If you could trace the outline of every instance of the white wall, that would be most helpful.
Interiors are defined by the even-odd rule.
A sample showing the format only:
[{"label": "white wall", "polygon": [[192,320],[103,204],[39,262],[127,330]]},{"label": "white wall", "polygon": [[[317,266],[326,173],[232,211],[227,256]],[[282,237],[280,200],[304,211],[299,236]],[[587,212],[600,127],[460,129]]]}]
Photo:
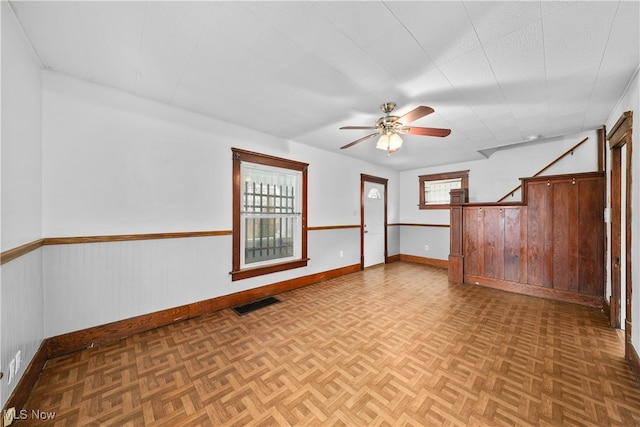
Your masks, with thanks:
[{"label": "white wall", "polygon": [[40,63],[33,53],[12,10],[7,2],[2,2],[2,161],[2,185],[1,189],[2,199],[2,235],[0,241],[0,249],[4,251],[41,238],[42,182],[41,110],[42,88]]},{"label": "white wall", "polygon": [[[607,131],[611,130],[622,114],[627,111],[633,111],[633,124],[632,141],[633,147],[631,163],[632,167],[632,211],[636,216],[640,211],[640,172],[640,145],[638,127],[640,120],[640,96],[639,69],[626,91],[607,121]],[[630,217],[632,233],[632,243],[631,248],[633,260],[632,269],[632,282],[635,292],[632,293],[632,343],[636,351],[640,352],[640,293],[637,289],[640,289],[640,223],[636,217]],[[610,277],[607,273],[607,296],[611,296],[611,288]],[[611,242],[610,228],[608,228],[608,241]],[[606,272],[610,272],[610,261],[608,263]],[[625,306],[624,298],[621,304]],[[622,287],[626,286],[623,281]],[[624,316],[621,321],[624,323]]]},{"label": "white wall", "polygon": [[[419,187],[419,176],[443,172],[469,170],[469,202],[496,202],[503,196],[520,184],[520,178],[533,175],[586,137],[590,138],[570,155],[548,169],[543,175],[550,175],[593,171],[597,170],[597,134],[595,130],[577,134],[543,140],[536,143],[527,143],[499,150],[487,159],[401,172],[399,181],[400,187],[400,222],[410,224],[449,224],[449,209],[422,210],[418,209]],[[400,232],[401,253],[405,254],[447,260],[449,252],[449,228],[404,226]],[[521,201],[520,192],[516,192],[514,197],[504,201]],[[429,245],[429,250],[425,251],[425,245]]]},{"label": "white wall", "polygon": [[[231,146],[309,163],[308,208],[308,226],[360,225],[360,173],[389,178],[389,223],[398,221],[398,172],[245,129],[129,94],[50,72],[44,72],[43,123],[44,236],[51,237],[215,230],[232,230],[232,175]],[[308,267],[232,282],[228,273],[231,269],[231,236],[47,246],[44,252],[46,310],[45,314],[46,336],[51,336],[188,303],[233,293],[293,278],[360,263],[360,237],[358,228],[309,231],[308,240],[310,261]],[[391,233],[390,248],[398,248],[398,234]]]},{"label": "white wall", "polygon": [[[41,215],[42,191],[41,98],[42,90],[41,67],[8,3],[4,1],[0,3],[1,16],[1,85],[2,89],[1,114],[1,205],[0,250],[4,251],[42,238]],[[6,374],[0,382],[0,407],[5,403],[43,339],[43,286],[41,249],[0,266],[0,369]],[[8,385],[9,361],[14,358],[18,350],[22,353],[23,362],[16,378]]]}]

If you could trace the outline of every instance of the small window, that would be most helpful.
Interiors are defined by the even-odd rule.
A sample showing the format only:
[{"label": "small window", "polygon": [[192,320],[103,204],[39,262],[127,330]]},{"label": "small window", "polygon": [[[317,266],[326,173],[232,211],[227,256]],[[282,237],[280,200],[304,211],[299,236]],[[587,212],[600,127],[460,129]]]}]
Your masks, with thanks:
[{"label": "small window", "polygon": [[307,265],[306,230],[306,202],[307,164],[236,149],[232,149],[234,155],[233,174],[233,260],[232,281]]},{"label": "small window", "polygon": [[419,176],[419,187],[420,191],[419,198],[419,209],[437,209],[448,208],[450,203],[450,191],[453,189],[464,189],[468,191],[468,170],[462,171]]},{"label": "small window", "polygon": [[371,188],[368,193],[367,196],[368,199],[380,200],[382,199],[380,191],[376,188]]}]

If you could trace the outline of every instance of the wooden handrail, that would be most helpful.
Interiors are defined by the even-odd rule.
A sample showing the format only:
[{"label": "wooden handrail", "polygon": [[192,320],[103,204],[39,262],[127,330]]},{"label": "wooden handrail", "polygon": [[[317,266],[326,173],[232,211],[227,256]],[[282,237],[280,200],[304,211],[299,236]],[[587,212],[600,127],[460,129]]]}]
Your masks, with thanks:
[{"label": "wooden handrail", "polygon": [[[546,170],[555,164],[559,161],[566,156],[571,153],[581,145],[589,139],[589,137],[585,137],[585,138],[575,145],[566,151],[554,160],[535,173],[532,177],[535,177],[541,174]],[[523,186],[521,184],[510,191],[498,200],[498,203],[501,202]]]}]

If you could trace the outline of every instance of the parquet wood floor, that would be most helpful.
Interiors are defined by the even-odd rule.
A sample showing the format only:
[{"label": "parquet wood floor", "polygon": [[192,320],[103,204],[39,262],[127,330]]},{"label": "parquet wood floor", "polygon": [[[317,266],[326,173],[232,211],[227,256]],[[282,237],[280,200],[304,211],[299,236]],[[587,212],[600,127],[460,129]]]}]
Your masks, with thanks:
[{"label": "parquet wood floor", "polygon": [[484,426],[629,426],[640,425],[640,390],[623,358],[623,347],[601,310],[473,286],[448,283],[446,271],[425,265],[395,262],[278,295],[282,302],[242,316],[227,309],[48,361],[24,409],[56,412],[54,421],[20,420],[16,425],[94,426],[430,426],[453,425]]}]

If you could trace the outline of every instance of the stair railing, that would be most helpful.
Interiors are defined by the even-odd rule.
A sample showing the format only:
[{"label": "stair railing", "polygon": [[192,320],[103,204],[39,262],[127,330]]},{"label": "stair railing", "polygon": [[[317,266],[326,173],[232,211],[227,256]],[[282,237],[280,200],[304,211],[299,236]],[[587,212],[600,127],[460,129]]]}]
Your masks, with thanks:
[{"label": "stair railing", "polygon": [[[573,155],[573,152],[581,145],[589,139],[589,137],[585,137],[585,138],[575,145],[562,154],[554,160],[535,173],[532,177],[535,177],[541,174],[559,161],[563,158],[570,154]],[[515,192],[521,188],[523,184],[520,184],[512,190],[499,199],[498,202],[501,202],[510,196],[513,196]]]}]

